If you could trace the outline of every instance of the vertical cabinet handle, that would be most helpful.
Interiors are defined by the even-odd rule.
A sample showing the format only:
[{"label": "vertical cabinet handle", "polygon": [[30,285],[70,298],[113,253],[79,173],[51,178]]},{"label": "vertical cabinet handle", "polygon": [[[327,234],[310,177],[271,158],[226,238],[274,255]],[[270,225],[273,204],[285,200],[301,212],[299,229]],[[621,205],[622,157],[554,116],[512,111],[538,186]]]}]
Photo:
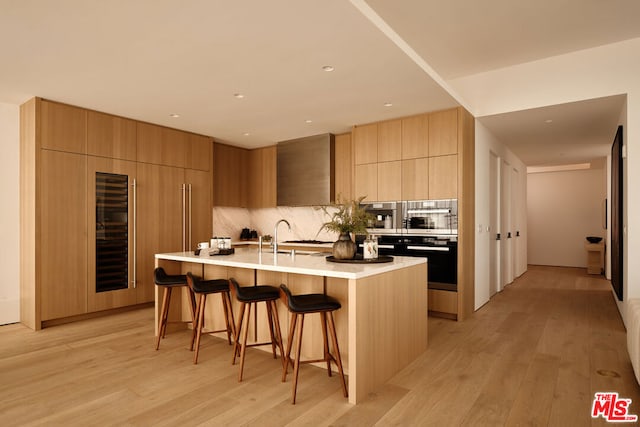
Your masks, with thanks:
[{"label": "vertical cabinet handle", "polygon": [[137,182],[134,178],[131,185],[132,187],[133,211],[133,258],[132,287],[135,289],[137,286]]},{"label": "vertical cabinet handle", "polygon": [[188,248],[189,252],[193,247],[192,242],[192,190],[192,185],[187,183],[188,187],[188,211],[189,215],[188,220]]},{"label": "vertical cabinet handle", "polygon": [[183,183],[181,187],[182,197],[182,252],[186,251],[186,184]]}]

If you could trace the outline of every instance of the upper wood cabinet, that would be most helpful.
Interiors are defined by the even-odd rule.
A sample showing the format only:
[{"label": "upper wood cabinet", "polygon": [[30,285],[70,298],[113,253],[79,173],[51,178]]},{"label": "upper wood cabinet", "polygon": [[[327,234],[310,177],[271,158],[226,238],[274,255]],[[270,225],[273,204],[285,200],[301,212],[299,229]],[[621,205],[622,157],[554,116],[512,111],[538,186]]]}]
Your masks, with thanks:
[{"label": "upper wood cabinet", "polygon": [[218,143],[214,143],[214,150],[213,206],[248,207],[248,173],[246,173],[247,167],[249,163],[249,152],[245,149]]},{"label": "upper wood cabinet", "polygon": [[352,141],[350,132],[345,134],[337,135],[336,134],[335,139],[335,193],[336,198],[339,197],[343,200],[348,200],[353,198],[352,193],[353,172],[352,161]]},{"label": "upper wood cabinet", "polygon": [[378,163],[370,163],[372,164],[356,165],[355,168],[354,198],[365,197],[366,202],[378,201]]},{"label": "upper wood cabinet", "polygon": [[441,199],[458,198],[458,155],[447,155],[449,156],[430,157],[428,169],[429,177],[429,199]]},{"label": "upper wood cabinet", "polygon": [[377,181],[378,181],[377,201],[394,201],[401,200],[402,196],[402,175],[401,171],[402,163],[401,161],[394,161],[390,162],[384,162],[378,163]]},{"label": "upper wood cabinet", "polygon": [[378,161],[378,125],[376,123],[372,124],[353,127],[352,136],[353,134],[354,161],[355,165],[375,163]]},{"label": "upper wood cabinet", "polygon": [[420,158],[418,159],[410,159],[402,161],[402,200],[425,200],[429,199],[429,158]]},{"label": "upper wood cabinet", "polygon": [[399,160],[402,158],[402,121],[398,119],[378,123],[378,127],[377,132],[378,136],[377,153],[378,151],[377,160],[379,162],[385,162]]},{"label": "upper wood cabinet", "polygon": [[415,116],[402,119],[402,159],[411,159],[429,157],[429,118],[428,114],[423,114],[421,115]]},{"label": "upper wood cabinet", "polygon": [[452,109],[431,113],[429,115],[429,155],[430,157],[454,154],[458,153],[458,109]]},{"label": "upper wood cabinet", "polygon": [[40,100],[41,119],[40,135],[41,148],[84,154],[87,152],[87,110],[72,106],[55,102],[44,100]]},{"label": "upper wood cabinet", "polygon": [[276,207],[277,203],[277,146],[270,146],[249,151],[248,156],[249,160],[248,164],[249,186],[248,184],[249,195],[248,206],[251,208],[259,208]]},{"label": "upper wood cabinet", "polygon": [[186,147],[186,153],[185,157],[186,161],[185,167],[191,169],[206,171],[210,171],[213,160],[212,154],[213,148],[213,143],[212,138],[195,134],[187,134],[188,140],[188,144]]},{"label": "upper wood cabinet", "polygon": [[109,158],[136,161],[136,121],[95,111],[87,111],[87,153],[91,155]]},{"label": "upper wood cabinet", "polygon": [[189,134],[177,130],[151,124],[138,122],[137,125],[137,161],[147,163],[170,166],[181,167],[186,167],[186,154],[189,143]]}]

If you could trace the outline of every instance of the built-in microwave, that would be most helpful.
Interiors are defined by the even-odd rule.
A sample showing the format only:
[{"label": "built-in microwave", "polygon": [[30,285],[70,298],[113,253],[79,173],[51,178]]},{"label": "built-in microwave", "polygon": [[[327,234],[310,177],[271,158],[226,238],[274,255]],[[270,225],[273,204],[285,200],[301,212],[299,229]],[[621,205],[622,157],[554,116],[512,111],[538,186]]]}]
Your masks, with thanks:
[{"label": "built-in microwave", "polygon": [[361,205],[367,212],[371,214],[373,218],[368,224],[367,231],[371,234],[377,234],[400,233],[402,230],[402,216],[400,210],[400,202],[381,202],[379,203],[366,203]]},{"label": "built-in microwave", "polygon": [[457,235],[458,225],[458,214],[457,199],[443,199],[440,200],[406,201],[401,203],[402,215],[402,227],[404,232],[410,234]]}]

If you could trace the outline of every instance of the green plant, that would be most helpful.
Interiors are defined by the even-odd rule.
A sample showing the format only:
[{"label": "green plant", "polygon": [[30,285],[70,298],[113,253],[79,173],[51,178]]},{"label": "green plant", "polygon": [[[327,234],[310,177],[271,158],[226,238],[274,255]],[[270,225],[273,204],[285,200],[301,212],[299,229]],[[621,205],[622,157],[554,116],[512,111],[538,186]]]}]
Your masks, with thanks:
[{"label": "green plant", "polygon": [[341,200],[339,195],[335,203],[317,208],[321,210],[332,219],[324,223],[318,232],[325,230],[333,232],[344,233],[364,234],[370,221],[374,220],[373,215],[367,212],[360,205],[366,195],[354,200]]}]

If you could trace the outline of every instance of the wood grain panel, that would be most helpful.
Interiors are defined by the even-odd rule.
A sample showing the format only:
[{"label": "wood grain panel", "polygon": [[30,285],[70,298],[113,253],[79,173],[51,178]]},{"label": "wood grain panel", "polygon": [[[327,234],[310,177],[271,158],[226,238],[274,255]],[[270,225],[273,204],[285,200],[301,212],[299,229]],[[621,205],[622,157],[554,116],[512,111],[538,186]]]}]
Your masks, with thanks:
[{"label": "wood grain panel", "polygon": [[402,200],[425,200],[429,199],[429,158],[420,158],[416,159],[402,160]]},{"label": "wood grain panel", "polygon": [[41,147],[47,149],[63,151],[82,154],[86,154],[87,150],[87,114],[86,110],[76,107],[46,100],[42,100],[40,107],[41,117],[40,129]]},{"label": "wood grain panel", "polygon": [[398,119],[378,123],[378,142],[377,147],[378,155],[377,162],[384,162],[400,160],[402,156],[402,120]]},{"label": "wood grain panel", "polygon": [[402,119],[402,159],[411,159],[425,157],[429,156],[429,118],[428,114],[423,114],[417,116],[409,117]]},{"label": "wood grain panel", "polygon": [[275,146],[260,148],[248,151],[248,174],[249,178],[248,183],[248,206],[251,208],[261,208],[276,207],[277,203],[277,147]]},{"label": "wood grain panel", "polygon": [[378,161],[378,155],[377,150],[378,142],[378,128],[376,123],[367,125],[355,126],[352,132],[354,152],[354,164],[357,165],[375,163]]},{"label": "wood grain panel", "polygon": [[214,143],[213,206],[248,207],[248,173],[246,173],[246,169],[249,163],[248,150],[223,144]]},{"label": "wood grain panel", "polygon": [[213,143],[212,138],[195,134],[187,134],[188,142],[186,147],[185,160],[185,167],[187,168],[205,171],[210,171],[212,166],[213,159],[212,150],[213,152],[212,145]]},{"label": "wood grain panel", "polygon": [[176,130],[142,122],[137,122],[137,161],[141,162],[168,166],[185,167],[186,161],[185,161],[187,149],[189,142],[189,134]]},{"label": "wood grain panel", "polygon": [[457,292],[432,289],[428,289],[429,297],[429,311],[433,311],[441,313],[453,314],[457,314],[458,310],[458,296]]},{"label": "wood grain panel", "polygon": [[377,178],[378,182],[378,201],[392,201],[401,200],[402,196],[402,161],[394,161],[392,162],[386,162],[378,163],[378,174]]},{"label": "wood grain panel", "polygon": [[87,153],[91,155],[119,159],[135,161],[137,148],[136,139],[136,122],[132,120],[103,113],[92,111],[87,111]]},{"label": "wood grain panel", "polygon": [[458,153],[458,109],[452,109],[429,114],[429,156],[440,156],[454,154]]},{"label": "wood grain panel", "polygon": [[355,171],[354,198],[358,198],[366,195],[366,201],[369,202],[378,200],[378,165],[374,162],[373,164],[355,165]]},{"label": "wood grain panel", "polygon": [[41,211],[40,215],[41,241],[36,243],[41,245],[41,253],[47,255],[41,259],[41,288],[42,320],[47,320],[87,313],[87,161],[86,156],[70,153],[42,150],[41,185]]},{"label": "wood grain panel", "polygon": [[335,195],[343,200],[348,200],[353,198],[352,193],[352,179],[353,175],[352,152],[352,142],[351,133],[345,133],[347,134],[335,135]]},{"label": "wood grain panel", "polygon": [[430,199],[441,199],[458,198],[458,155],[449,155],[451,156],[429,157],[429,195]]},{"label": "wood grain panel", "polygon": [[189,239],[188,246],[189,250],[195,250],[198,242],[208,242],[212,236],[212,180],[211,173],[207,171],[185,169],[185,174],[184,179],[189,188],[190,193],[189,210],[189,217],[187,225],[190,229],[187,231]]}]

